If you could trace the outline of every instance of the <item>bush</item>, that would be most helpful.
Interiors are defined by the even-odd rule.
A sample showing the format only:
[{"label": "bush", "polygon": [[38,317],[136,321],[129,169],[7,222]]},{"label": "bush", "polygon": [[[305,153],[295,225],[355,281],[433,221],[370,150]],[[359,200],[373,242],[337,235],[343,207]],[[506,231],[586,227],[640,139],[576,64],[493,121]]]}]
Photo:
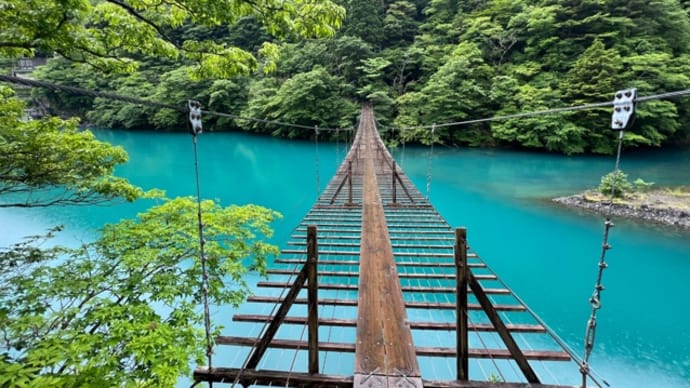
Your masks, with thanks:
[{"label": "bush", "polygon": [[633,183],[635,190],[644,192],[649,190],[654,184],[654,182],[649,182],[645,181],[641,178],[637,178]]},{"label": "bush", "polygon": [[623,197],[626,192],[632,191],[633,186],[628,180],[628,176],[622,170],[616,170],[618,171],[611,172],[605,175],[601,178],[601,182],[598,189],[602,194],[609,195],[613,194],[614,197]]}]

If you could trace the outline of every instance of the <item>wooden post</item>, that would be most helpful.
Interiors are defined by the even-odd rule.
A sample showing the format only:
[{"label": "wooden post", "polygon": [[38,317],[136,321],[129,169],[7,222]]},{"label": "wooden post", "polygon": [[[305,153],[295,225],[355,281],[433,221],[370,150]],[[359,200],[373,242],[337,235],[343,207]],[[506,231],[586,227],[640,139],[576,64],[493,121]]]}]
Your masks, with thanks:
[{"label": "wooden post", "polygon": [[454,254],[456,267],[456,310],[457,328],[456,332],[457,362],[457,380],[467,381],[469,377],[468,362],[469,357],[468,342],[468,311],[467,292],[469,268],[467,264],[467,253],[466,228],[457,228],[455,232],[456,238],[455,250]]},{"label": "wooden post", "polygon": [[348,165],[348,204],[351,205],[353,204],[352,199],[353,194],[352,191],[352,162],[353,161],[349,160]]},{"label": "wooden post", "polygon": [[317,227],[314,225],[309,225],[307,229],[307,263],[308,301],[308,367],[309,373],[314,374],[319,373],[319,366],[318,313],[318,294],[317,271],[318,254]]}]

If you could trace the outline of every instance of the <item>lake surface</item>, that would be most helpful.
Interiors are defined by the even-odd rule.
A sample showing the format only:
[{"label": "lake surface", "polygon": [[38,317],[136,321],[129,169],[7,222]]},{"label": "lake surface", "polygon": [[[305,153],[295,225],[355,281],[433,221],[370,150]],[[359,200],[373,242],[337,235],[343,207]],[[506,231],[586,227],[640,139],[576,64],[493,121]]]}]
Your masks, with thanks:
[{"label": "lake surface", "polygon": [[[594,286],[601,247],[603,224],[601,217],[553,205],[547,198],[574,193],[598,185],[600,177],[613,169],[613,157],[575,157],[478,149],[452,149],[436,146],[431,160],[428,147],[398,148],[392,152],[423,194],[430,182],[430,200],[452,226],[467,226],[470,245],[512,289],[554,329],[578,354],[582,354],[584,331],[591,310],[588,301]],[[614,248],[606,257],[610,267],[604,272],[602,308],[599,312],[596,342],[590,365],[614,387],[690,387],[690,233],[615,219],[616,226],[611,232],[610,242]],[[275,224],[275,244],[283,244],[315,200],[319,189],[323,189],[347,151],[347,144],[290,141],[237,133],[204,133],[199,139],[202,196],[226,204],[256,203],[282,212],[284,218]],[[191,136],[183,134],[99,130],[98,137],[126,148],[131,160],[117,172],[143,188],[162,188],[172,197],[195,195]],[[111,207],[0,210],[1,246],[60,222],[68,227],[59,238],[63,243],[89,239],[102,224],[133,216],[153,203],[144,201]],[[636,152],[625,149],[621,166],[633,181],[637,176],[657,184],[690,184],[690,151]]]}]

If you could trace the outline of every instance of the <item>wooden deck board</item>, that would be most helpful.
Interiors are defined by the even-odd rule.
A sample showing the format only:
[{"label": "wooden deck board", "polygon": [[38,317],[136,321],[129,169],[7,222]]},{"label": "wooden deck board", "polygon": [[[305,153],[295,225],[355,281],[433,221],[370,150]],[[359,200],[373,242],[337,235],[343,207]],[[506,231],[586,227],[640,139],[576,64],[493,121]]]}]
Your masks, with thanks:
[{"label": "wooden deck board", "polygon": [[[419,377],[420,373],[410,328],[407,324],[407,316],[389,235],[375,173],[375,139],[372,128],[362,127],[365,142],[363,208],[362,221],[362,234],[360,252],[358,307],[358,314],[355,357],[355,374],[366,376],[373,374],[388,376],[399,376],[403,370],[407,376]],[[364,119],[360,125],[373,125],[373,120]]]}]

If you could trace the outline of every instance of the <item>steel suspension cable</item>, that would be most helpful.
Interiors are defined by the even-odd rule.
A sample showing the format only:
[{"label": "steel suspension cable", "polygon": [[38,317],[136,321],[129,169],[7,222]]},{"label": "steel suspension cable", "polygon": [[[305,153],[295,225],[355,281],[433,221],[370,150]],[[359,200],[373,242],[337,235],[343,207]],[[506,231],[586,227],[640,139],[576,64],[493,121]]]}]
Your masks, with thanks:
[{"label": "steel suspension cable", "polygon": [[[0,75],[0,81],[55,90],[61,90],[75,94],[99,97],[142,105],[159,107],[184,112],[184,107],[133,97],[125,96],[113,93],[96,91],[70,86],[6,75]],[[411,127],[400,127],[399,130],[428,129],[434,126],[438,128],[467,125],[471,124],[529,117],[558,113],[591,109],[612,106],[612,101],[601,102],[533,111],[523,112],[514,114],[494,116],[469,120]],[[313,126],[283,122],[280,121],[241,116],[218,111],[202,110],[205,114],[242,120],[254,121],[259,123],[272,124],[304,129],[313,129]],[[644,102],[661,99],[665,99],[690,95],[690,89],[675,91],[636,97],[634,102]],[[334,131],[339,130],[352,131],[356,128],[321,128],[322,131]]]},{"label": "steel suspension cable", "polygon": [[[247,355],[244,362],[232,384],[231,388],[234,388],[240,381],[242,373],[245,371],[252,355],[252,350],[254,350],[261,339],[261,338],[271,321],[266,320],[260,330],[258,335],[255,339],[250,351]],[[276,311],[279,307],[289,287],[284,287],[281,291],[278,298],[271,309],[270,316],[275,316]],[[288,277],[288,284],[292,282],[293,276],[296,277],[299,266],[299,260],[296,260],[291,269],[290,274]],[[307,260],[306,253],[301,256],[306,260]]]},{"label": "steel suspension cable", "polygon": [[[579,364],[582,364],[582,360],[572,348],[562,339],[558,336],[554,330],[547,325],[545,321],[540,318],[533,309],[531,309],[527,303],[522,299],[499,277],[495,278],[504,288],[509,290],[513,296],[532,316],[536,320],[538,324],[545,328],[546,331],[563,350],[574,360]],[[609,387],[609,383],[606,380],[590,367],[588,370],[589,376],[598,387],[602,387],[597,378],[602,380],[603,384]],[[486,261],[480,259],[481,263],[492,273],[497,274]],[[596,374],[596,378],[592,376]]]},{"label": "steel suspension cable", "polygon": [[[197,139],[197,135],[202,134],[202,123],[200,111],[200,105],[197,101],[189,100],[185,110],[188,114],[187,121],[192,137],[194,156],[194,165],[196,189],[198,229],[199,249],[200,262],[202,271],[202,279],[201,283],[203,304],[204,325],[206,344],[206,352],[209,372],[212,368],[213,342],[211,336],[211,327],[209,297],[209,281],[207,259],[205,251],[204,225],[202,215],[202,205],[200,184],[199,163]],[[209,381],[209,386],[212,387],[213,383]]]},{"label": "steel suspension cable", "polygon": [[319,126],[312,127],[314,131],[315,147],[315,166],[316,172],[315,170],[316,186],[316,193],[317,199],[321,191],[320,188],[320,171],[319,148],[319,144],[318,140],[319,134]]},{"label": "steel suspension cable", "polygon": [[[126,96],[120,94],[93,90],[73,86],[57,84],[45,81],[36,80],[6,75],[0,75],[0,81],[57,91],[62,91],[78,95],[83,95],[106,99],[159,108],[168,109],[183,113],[187,111],[185,107],[181,105],[168,104],[142,98]],[[201,110],[201,113],[209,115],[249,121],[266,124],[271,124],[302,129],[312,129],[315,127],[306,125],[285,122],[231,114],[223,112],[208,110]],[[355,128],[329,128],[320,128],[321,131],[351,131]]]},{"label": "steel suspension cable", "polygon": [[591,308],[591,313],[587,323],[587,327],[585,335],[584,354],[580,369],[582,376],[582,388],[586,387],[586,382],[589,370],[589,360],[594,346],[596,331],[596,316],[598,311],[601,307],[601,292],[605,289],[602,284],[603,272],[608,266],[606,262],[606,254],[611,248],[609,241],[609,236],[610,230],[614,225],[611,219],[614,201],[621,173],[620,170],[620,164],[624,134],[624,130],[620,130],[618,138],[618,144],[614,170],[610,191],[609,202],[604,227],[600,257],[598,265],[597,279],[593,293],[589,300]]},{"label": "steel suspension cable", "polygon": [[426,187],[427,200],[430,200],[430,195],[432,175],[433,164],[434,148],[434,138],[436,125],[434,124],[431,128],[430,135],[431,141],[428,161],[428,165]]}]

